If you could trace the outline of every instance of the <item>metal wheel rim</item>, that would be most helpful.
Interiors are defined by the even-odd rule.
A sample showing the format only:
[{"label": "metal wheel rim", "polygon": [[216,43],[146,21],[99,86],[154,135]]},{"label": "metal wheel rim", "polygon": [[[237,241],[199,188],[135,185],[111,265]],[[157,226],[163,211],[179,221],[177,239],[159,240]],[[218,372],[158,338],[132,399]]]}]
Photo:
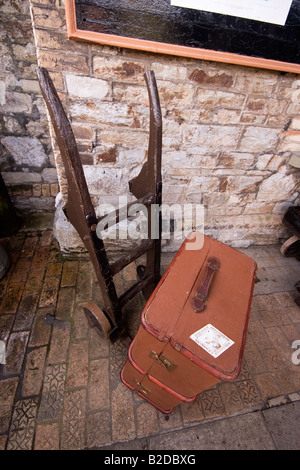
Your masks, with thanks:
[{"label": "metal wheel rim", "polygon": [[90,302],[83,307],[84,312],[86,316],[88,323],[91,328],[96,330],[98,334],[102,337],[108,337],[111,330],[111,325],[108,319],[103,311],[94,303]]},{"label": "metal wheel rim", "polygon": [[289,248],[298,241],[299,241],[299,238],[295,235],[291,237],[281,246],[280,251],[283,256],[287,256],[286,254]]}]

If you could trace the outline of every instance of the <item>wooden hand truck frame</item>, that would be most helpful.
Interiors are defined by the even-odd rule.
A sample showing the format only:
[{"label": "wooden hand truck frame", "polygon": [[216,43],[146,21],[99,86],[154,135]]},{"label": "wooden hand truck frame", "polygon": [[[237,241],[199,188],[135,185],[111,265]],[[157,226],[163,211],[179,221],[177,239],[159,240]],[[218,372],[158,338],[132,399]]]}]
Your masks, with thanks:
[{"label": "wooden hand truck frame", "polygon": [[[37,73],[43,97],[47,107],[56,136],[63,163],[68,184],[68,195],[64,210],[66,216],[78,233],[88,252],[97,276],[104,303],[104,311],[92,302],[87,303],[84,310],[90,326],[95,328],[100,335],[107,337],[113,342],[120,337],[125,341],[131,341],[127,333],[123,309],[127,302],[135,296],[141,290],[147,299],[160,279],[161,233],[161,210],[157,217],[151,218],[151,205],[155,204],[160,208],[162,197],[161,156],[162,148],[162,119],[158,92],[154,72],[150,70],[144,74],[149,96],[150,108],[150,125],[148,155],[139,175],[128,183],[130,191],[137,199],[127,205],[127,209],[134,204],[139,203],[147,207],[148,217],[148,239],[143,240],[138,247],[134,247],[130,253],[113,263],[109,262],[103,240],[97,236],[96,230],[97,224],[102,218],[97,218],[90,196],[74,135],[71,126],[49,74],[45,68],[37,67]],[[129,264],[138,258],[146,252],[146,266],[141,265],[137,266],[138,281],[121,295],[117,295],[113,277]],[[116,224],[121,220],[119,211],[113,213]],[[153,239],[150,234],[156,234]]]}]

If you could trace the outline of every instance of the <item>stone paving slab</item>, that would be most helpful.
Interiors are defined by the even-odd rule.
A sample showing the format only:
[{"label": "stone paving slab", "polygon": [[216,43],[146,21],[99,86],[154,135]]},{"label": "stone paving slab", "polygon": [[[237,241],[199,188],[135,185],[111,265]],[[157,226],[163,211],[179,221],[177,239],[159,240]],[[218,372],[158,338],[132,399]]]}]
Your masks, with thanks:
[{"label": "stone paving slab", "polygon": [[217,450],[299,450],[300,446],[299,426],[300,400],[298,395],[295,402],[284,403],[278,402],[268,409],[240,414],[236,416],[225,416],[213,421],[204,421],[197,425],[126,442],[117,443],[107,446],[97,448],[108,452],[116,450],[122,451],[127,450],[156,451],[186,451]]},{"label": "stone paving slab", "polygon": [[152,450],[217,450],[273,450],[275,447],[272,438],[261,414],[257,412],[218,420],[210,423],[204,423],[190,428],[152,437],[149,440],[149,448]]},{"label": "stone paving slab", "polygon": [[[168,416],[163,415],[123,385],[120,379],[120,371],[127,355],[127,349],[120,340],[113,344],[102,339],[88,327],[82,308],[85,302],[93,301],[101,305],[101,295],[90,260],[85,255],[63,256],[52,237],[51,230],[20,232],[13,237],[1,241],[9,252],[12,262],[10,270],[0,282],[0,338],[6,344],[6,364],[0,365],[0,449],[64,449],[68,450],[106,447],[136,449],[170,446],[173,438],[180,448],[185,445],[196,448],[215,448],[221,443],[222,448],[247,448],[251,445],[260,448],[281,448],[288,445],[297,446],[292,434],[284,440],[276,423],[289,416],[299,419],[297,403],[300,399],[300,366],[292,362],[292,343],[300,339],[300,309],[294,302],[295,295],[294,283],[300,279],[300,264],[295,258],[284,258],[280,253],[279,246],[253,247],[241,250],[255,259],[258,265],[258,275],[254,293],[242,371],[235,383],[221,383],[201,393],[193,404],[184,404],[178,407]],[[129,329],[133,336],[137,330],[144,301],[139,294],[126,308]],[[132,263],[115,277],[118,293],[127,288],[136,280],[135,267]],[[174,257],[174,253],[163,253],[162,271],[166,268]],[[229,434],[222,442],[220,429]],[[280,412],[278,406],[288,410]],[[209,441],[205,436],[205,431],[210,437]]]},{"label": "stone paving slab", "polygon": [[295,401],[297,402],[290,403],[283,406],[274,407],[263,411],[262,413],[264,420],[275,443],[277,449],[290,450],[300,450],[300,435],[299,431],[300,419],[300,401]]}]

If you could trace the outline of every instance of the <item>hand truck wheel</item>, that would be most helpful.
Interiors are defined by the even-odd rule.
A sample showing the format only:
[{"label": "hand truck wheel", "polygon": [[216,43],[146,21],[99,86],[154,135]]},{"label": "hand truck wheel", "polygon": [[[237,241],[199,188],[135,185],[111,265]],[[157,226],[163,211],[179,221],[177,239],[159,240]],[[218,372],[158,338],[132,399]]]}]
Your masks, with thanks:
[{"label": "hand truck wheel", "polygon": [[138,265],[136,271],[137,271],[137,275],[139,279],[139,280],[143,279],[144,276],[146,271],[146,266],[142,265]]},{"label": "hand truck wheel", "polygon": [[283,244],[280,249],[281,254],[286,257],[299,257],[300,255],[300,239],[296,236],[295,235],[286,240]]},{"label": "hand truck wheel", "polygon": [[95,331],[102,337],[108,338],[112,328],[110,322],[104,312],[93,302],[88,302],[83,308],[85,314],[89,325],[91,328],[95,328]]}]

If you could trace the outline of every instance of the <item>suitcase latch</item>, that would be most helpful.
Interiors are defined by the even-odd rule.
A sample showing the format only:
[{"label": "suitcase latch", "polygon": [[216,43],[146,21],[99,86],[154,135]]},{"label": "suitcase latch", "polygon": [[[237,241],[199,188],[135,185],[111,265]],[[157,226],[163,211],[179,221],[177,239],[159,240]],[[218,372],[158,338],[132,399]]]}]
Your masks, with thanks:
[{"label": "suitcase latch", "polygon": [[175,369],[177,365],[172,361],[168,358],[162,354],[158,355],[155,351],[151,351],[149,355],[152,359],[153,359],[159,364],[165,368],[170,372],[171,372]]},{"label": "suitcase latch", "polygon": [[151,392],[151,391],[142,385],[141,382],[140,382],[136,380],[136,388],[138,392],[146,396],[150,394]]}]

